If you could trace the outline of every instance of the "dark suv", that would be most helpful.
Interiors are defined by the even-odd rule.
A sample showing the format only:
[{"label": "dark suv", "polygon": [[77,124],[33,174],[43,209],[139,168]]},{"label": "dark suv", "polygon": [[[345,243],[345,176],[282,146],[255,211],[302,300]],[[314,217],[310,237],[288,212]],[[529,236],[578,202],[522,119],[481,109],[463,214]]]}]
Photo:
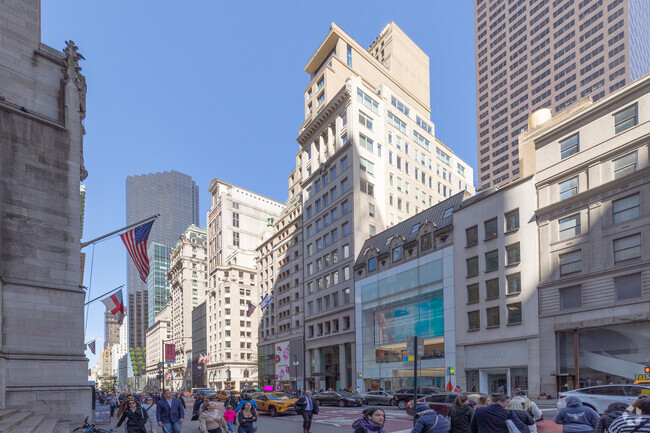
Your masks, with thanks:
[{"label": "dark suv", "polygon": [[[394,397],[397,403],[398,408],[403,410],[406,409],[408,402],[413,400],[414,388],[405,388],[399,390],[395,393]],[[437,394],[447,392],[444,388],[428,387],[418,387],[418,398],[433,394]]]}]

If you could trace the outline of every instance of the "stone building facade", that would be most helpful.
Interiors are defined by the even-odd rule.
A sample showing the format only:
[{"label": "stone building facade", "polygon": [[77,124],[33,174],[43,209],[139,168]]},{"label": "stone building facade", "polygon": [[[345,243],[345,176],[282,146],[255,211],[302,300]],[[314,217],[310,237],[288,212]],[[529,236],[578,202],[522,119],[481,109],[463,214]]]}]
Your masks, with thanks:
[{"label": "stone building facade", "polygon": [[0,387],[0,409],[28,407],[35,412],[50,412],[61,418],[78,420],[90,412],[91,394],[87,380],[89,363],[84,354],[83,306],[85,293],[81,287],[80,241],[81,229],[80,181],[88,177],[83,162],[83,147],[86,83],[79,64],[80,56],[74,43],[67,40],[63,53],[40,42],[40,1],[6,0],[0,9],[0,32],[2,39],[0,53],[0,208]]}]

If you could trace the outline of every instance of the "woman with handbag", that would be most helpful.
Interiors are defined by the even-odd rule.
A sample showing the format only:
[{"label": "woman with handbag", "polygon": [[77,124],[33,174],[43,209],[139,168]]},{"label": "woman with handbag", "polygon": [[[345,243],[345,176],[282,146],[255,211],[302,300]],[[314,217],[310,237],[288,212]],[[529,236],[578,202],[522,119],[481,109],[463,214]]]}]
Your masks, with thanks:
[{"label": "woman with handbag", "polygon": [[436,412],[425,405],[417,405],[415,413],[419,417],[416,424],[411,431],[411,433],[448,433],[449,423],[442,415],[438,415]]},{"label": "woman with handbag", "polygon": [[221,433],[227,431],[227,425],[225,421],[217,408],[217,404],[214,402],[207,402],[204,406],[198,420],[201,433]]}]

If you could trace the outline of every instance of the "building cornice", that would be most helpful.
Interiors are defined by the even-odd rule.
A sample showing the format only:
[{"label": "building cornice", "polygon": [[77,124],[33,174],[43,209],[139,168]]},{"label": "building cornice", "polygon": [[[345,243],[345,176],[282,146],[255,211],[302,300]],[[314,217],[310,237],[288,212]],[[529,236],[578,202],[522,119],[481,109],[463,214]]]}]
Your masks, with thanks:
[{"label": "building cornice", "polygon": [[302,130],[297,138],[298,143],[303,146],[322,129],[323,125],[327,124],[330,117],[351,97],[351,87],[350,83],[346,83],[328,103],[321,110],[311,122]]}]

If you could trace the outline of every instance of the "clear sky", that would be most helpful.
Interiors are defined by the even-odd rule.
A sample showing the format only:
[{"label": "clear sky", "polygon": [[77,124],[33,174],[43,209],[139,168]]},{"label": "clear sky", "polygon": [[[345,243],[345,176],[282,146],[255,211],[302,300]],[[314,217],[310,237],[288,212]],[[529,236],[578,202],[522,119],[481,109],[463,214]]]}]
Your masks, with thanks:
[{"label": "clear sky", "polygon": [[[432,115],[436,136],[476,170],[476,127],[473,1],[438,0],[404,1],[333,0],[322,2],[304,0],[248,1],[201,0],[183,1],[113,1],[43,0],[42,5],[42,42],[61,50],[65,40],[73,40],[87,60],[81,62],[88,86],[84,146],[85,165],[88,171],[84,234],[85,241],[125,226],[125,180],[130,175],[176,170],[192,176],[200,188],[201,226],[205,226],[209,200],[207,188],[211,179],[217,177],[282,202],[287,198],[287,176],[295,166],[298,129],[304,120],[303,92],[310,79],[303,68],[326,35],[333,21],[366,48],[389,22],[395,21],[430,58]],[[87,248],[85,280],[93,298],[126,282],[125,250],[118,237]],[[86,341],[97,338],[97,349],[103,347],[103,305],[97,301],[89,310]],[[91,366],[99,359],[87,351]]]}]

